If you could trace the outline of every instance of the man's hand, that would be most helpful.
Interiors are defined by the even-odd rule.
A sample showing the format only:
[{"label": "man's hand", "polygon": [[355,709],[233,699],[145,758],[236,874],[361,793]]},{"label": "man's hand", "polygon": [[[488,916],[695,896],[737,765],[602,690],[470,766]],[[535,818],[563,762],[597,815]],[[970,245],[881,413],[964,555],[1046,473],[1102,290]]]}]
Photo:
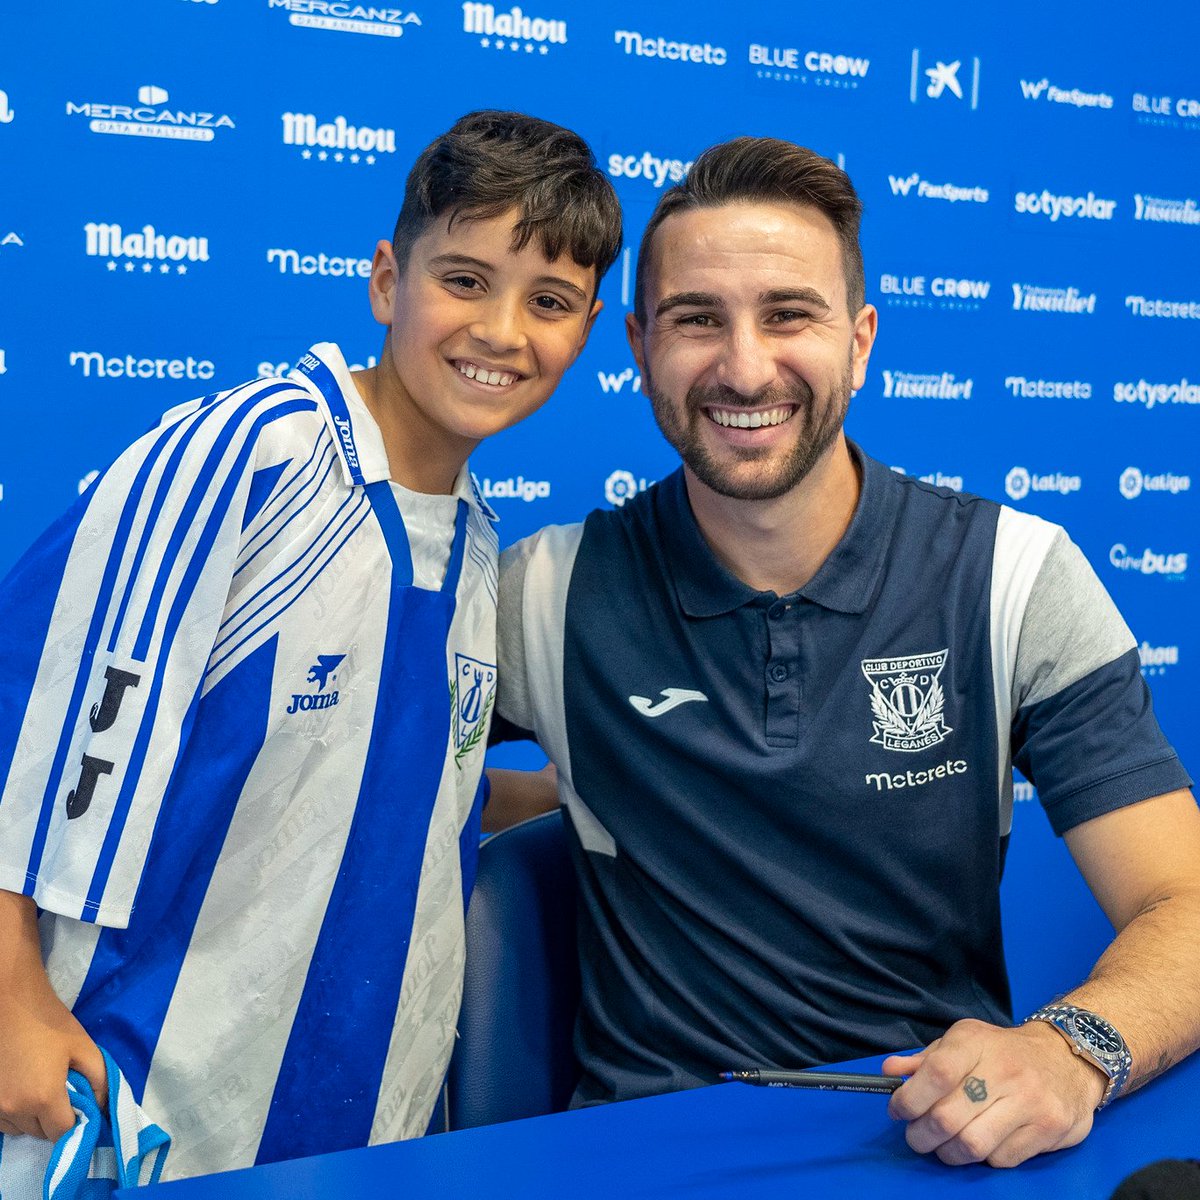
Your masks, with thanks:
[{"label": "man's hand", "polygon": [[103,1058],[96,1045],[51,988],[44,971],[37,942],[36,912],[29,898],[0,891],[0,1134],[28,1134],[54,1141],[74,1125],[75,1119],[66,1091],[68,1069],[76,1069],[89,1080],[102,1108],[106,1106],[107,1082]]},{"label": "man's hand", "polygon": [[905,1140],[918,1153],[933,1153],[950,1166],[984,1161],[995,1167],[1012,1167],[1042,1152],[1069,1147],[1082,1141],[1091,1129],[1094,1111],[1103,1097],[1107,1079],[1098,1068],[1075,1055],[1061,1035],[1042,1021],[1005,1030],[970,1018],[955,1023],[944,1036],[914,1056],[890,1056],[881,1067],[885,1074],[911,1076],[890,1098],[889,1116],[909,1122]]}]

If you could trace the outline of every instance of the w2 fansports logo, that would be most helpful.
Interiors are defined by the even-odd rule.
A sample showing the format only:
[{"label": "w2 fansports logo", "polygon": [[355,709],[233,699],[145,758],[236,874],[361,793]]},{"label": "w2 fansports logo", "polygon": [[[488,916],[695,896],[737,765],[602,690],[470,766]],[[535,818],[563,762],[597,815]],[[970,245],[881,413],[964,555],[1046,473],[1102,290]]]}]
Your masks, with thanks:
[{"label": "w2 fansports logo", "polygon": [[939,678],[948,656],[948,649],[912,656],[861,660],[861,668],[872,689],[870,698],[874,732],[869,741],[894,751],[915,752],[940,743],[953,731],[944,721],[944,694]]},{"label": "w2 fansports logo", "polygon": [[496,679],[496,666],[456,652],[455,659],[455,672],[450,689],[455,748],[455,762],[460,770],[467,756],[480,745],[484,737],[494,700]]}]

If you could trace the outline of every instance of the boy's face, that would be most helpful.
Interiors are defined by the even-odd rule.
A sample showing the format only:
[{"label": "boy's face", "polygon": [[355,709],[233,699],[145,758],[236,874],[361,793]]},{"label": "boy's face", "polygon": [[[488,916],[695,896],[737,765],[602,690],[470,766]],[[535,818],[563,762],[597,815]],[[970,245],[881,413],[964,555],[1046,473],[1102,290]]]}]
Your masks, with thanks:
[{"label": "boy's face", "polygon": [[567,256],[549,262],[535,236],[520,252],[512,250],[512,231],[519,214],[515,209],[497,218],[458,220],[452,229],[442,216],[413,243],[407,263],[397,266],[390,243],[381,240],[376,250],[370,287],[373,314],[390,329],[381,366],[379,401],[391,419],[399,420],[423,454],[460,466],[479,441],[516,423],[542,406],[581,351],[601,304],[593,299],[596,270],[579,266]]}]

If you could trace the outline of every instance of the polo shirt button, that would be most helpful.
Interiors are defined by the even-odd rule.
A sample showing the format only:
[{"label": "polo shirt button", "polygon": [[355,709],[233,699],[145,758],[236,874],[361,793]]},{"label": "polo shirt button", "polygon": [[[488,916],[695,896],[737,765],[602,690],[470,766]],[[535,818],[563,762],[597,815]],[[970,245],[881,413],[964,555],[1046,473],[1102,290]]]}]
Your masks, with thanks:
[{"label": "polo shirt button", "polygon": [[780,601],[772,605],[768,614],[771,619],[780,619],[790,606]]},{"label": "polo shirt button", "polygon": [[787,679],[789,675],[789,670],[787,666],[781,663],[772,666],[769,671],[770,677],[774,682],[780,683]]}]

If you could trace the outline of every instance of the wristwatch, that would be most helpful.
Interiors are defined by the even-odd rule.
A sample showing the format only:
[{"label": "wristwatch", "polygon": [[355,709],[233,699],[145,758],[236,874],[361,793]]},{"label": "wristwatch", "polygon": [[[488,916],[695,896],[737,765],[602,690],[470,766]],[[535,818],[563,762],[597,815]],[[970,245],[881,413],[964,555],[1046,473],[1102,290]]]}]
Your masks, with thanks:
[{"label": "wristwatch", "polygon": [[1071,1046],[1074,1053],[1093,1064],[1106,1074],[1108,1082],[1097,1111],[1105,1106],[1121,1092],[1128,1078],[1132,1064],[1132,1058],[1124,1039],[1111,1023],[1095,1013],[1071,1005],[1057,1004],[1043,1007],[1030,1015],[1023,1023],[1041,1021],[1051,1025],[1063,1035]]}]

